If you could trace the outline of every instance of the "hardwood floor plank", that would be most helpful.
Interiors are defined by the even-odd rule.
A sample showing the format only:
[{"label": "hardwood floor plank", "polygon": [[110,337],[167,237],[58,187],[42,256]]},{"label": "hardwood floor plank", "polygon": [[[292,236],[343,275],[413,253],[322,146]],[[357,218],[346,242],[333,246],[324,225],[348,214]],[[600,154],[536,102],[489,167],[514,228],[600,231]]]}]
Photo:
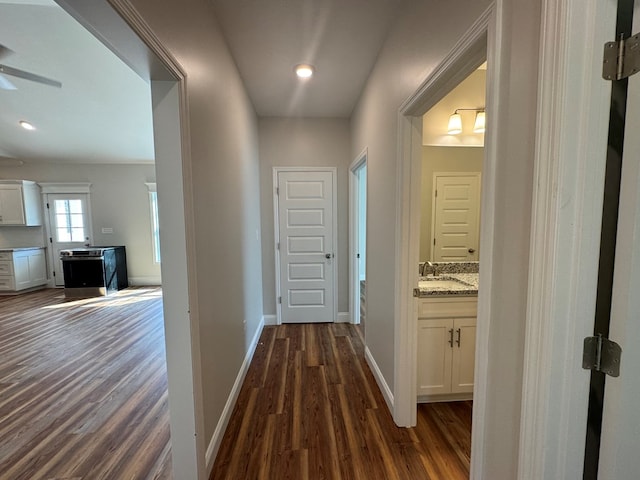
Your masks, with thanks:
[{"label": "hardwood floor plank", "polygon": [[171,459],[161,290],[157,288],[130,288],[108,297],[66,300],[62,290],[52,289],[0,298],[0,419],[0,478],[13,480],[56,479],[171,479]]},{"label": "hardwood floor plank", "polygon": [[319,479],[362,480],[461,480],[469,477],[471,402],[418,406],[419,421],[416,428],[406,429],[396,427],[364,358],[364,349],[359,332],[350,324],[294,324],[275,327],[265,327],[220,448],[210,480],[278,479],[315,480]]}]

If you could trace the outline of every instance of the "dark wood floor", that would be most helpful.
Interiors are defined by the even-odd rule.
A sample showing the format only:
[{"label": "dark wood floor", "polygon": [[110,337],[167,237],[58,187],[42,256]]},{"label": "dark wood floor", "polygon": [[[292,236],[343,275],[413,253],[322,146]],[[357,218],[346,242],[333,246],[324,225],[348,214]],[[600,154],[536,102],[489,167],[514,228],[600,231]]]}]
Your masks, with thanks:
[{"label": "dark wood floor", "polygon": [[53,479],[81,480],[114,479],[171,479],[171,464],[161,289],[139,289],[122,290],[117,295],[98,299],[65,301],[62,290],[47,290],[10,297],[0,297],[0,479],[22,480]]},{"label": "dark wood floor", "polygon": [[265,328],[219,451],[210,480],[292,479],[299,480],[321,479],[412,480],[446,480],[467,479],[469,475],[471,416],[471,402],[420,405],[417,428],[403,429],[395,426],[373,377],[364,360],[362,342],[354,327],[347,324],[320,324],[316,325],[288,325]]}]

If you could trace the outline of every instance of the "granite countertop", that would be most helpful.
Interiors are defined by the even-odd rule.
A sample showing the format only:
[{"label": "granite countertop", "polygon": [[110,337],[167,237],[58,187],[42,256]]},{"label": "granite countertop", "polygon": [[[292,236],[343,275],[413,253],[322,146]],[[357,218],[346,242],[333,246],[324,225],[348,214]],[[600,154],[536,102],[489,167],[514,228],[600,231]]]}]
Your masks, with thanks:
[{"label": "granite countertop", "polygon": [[28,250],[39,249],[43,249],[46,247],[42,246],[34,246],[30,247],[22,247],[4,248],[0,248],[0,252],[8,252],[19,251]]},{"label": "granite countertop", "polygon": [[419,285],[420,297],[443,296],[476,296],[478,293],[478,273],[444,273],[436,276],[430,275],[423,277],[419,277]]}]

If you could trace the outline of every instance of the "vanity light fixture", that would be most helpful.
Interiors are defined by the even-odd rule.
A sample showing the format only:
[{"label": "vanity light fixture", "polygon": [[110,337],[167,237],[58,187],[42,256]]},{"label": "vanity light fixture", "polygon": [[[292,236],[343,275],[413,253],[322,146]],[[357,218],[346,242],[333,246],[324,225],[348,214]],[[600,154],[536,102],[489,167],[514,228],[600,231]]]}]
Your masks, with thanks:
[{"label": "vanity light fixture", "polygon": [[449,117],[448,128],[448,134],[455,135],[462,133],[462,118],[459,112],[462,111],[472,111],[476,112],[475,120],[473,129],[474,133],[485,133],[485,125],[486,117],[484,108],[470,109],[465,108],[455,109],[453,114]]},{"label": "vanity light fixture", "polygon": [[299,78],[305,78],[303,79],[309,78],[313,75],[315,71],[315,67],[313,65],[307,64],[297,64],[294,69],[296,74]]},{"label": "vanity light fixture", "polygon": [[27,130],[35,130],[35,127],[30,123],[26,121],[22,120],[18,122],[21,127]]}]

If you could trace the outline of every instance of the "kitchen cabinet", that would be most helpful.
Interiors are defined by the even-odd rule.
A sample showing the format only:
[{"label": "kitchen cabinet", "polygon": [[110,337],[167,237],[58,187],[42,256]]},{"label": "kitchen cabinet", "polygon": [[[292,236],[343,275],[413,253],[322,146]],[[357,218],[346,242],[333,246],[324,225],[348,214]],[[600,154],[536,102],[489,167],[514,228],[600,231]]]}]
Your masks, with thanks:
[{"label": "kitchen cabinet", "polygon": [[25,226],[38,226],[42,225],[42,213],[40,188],[35,182],[23,180],[2,180],[0,183],[0,225]]},{"label": "kitchen cabinet", "polygon": [[44,248],[20,248],[0,251],[0,291],[5,292],[14,292],[37,287],[47,284],[47,276],[45,250]]},{"label": "kitchen cabinet", "polygon": [[451,299],[446,298],[420,299],[418,309],[418,330],[417,334],[418,350],[417,383],[417,393],[421,400],[430,401],[464,399],[469,398],[473,391],[475,352],[477,301],[475,297],[467,298]]}]

